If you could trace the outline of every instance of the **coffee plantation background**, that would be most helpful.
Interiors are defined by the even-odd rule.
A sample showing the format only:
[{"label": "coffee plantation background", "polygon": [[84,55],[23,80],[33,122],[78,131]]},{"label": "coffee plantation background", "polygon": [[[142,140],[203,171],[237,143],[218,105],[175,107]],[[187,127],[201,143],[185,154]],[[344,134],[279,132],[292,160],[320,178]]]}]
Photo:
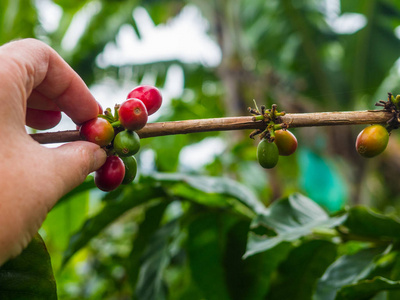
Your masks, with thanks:
[{"label": "coffee plantation background", "polygon": [[[398,132],[391,133],[389,146],[381,156],[369,160],[359,157],[353,145],[362,126],[293,129],[300,146],[293,156],[281,157],[277,167],[266,171],[256,161],[256,141],[249,139],[247,131],[201,133],[144,139],[138,158],[140,177],[132,184],[107,194],[96,189],[91,178],[62,199],[50,213],[40,232],[50,256],[59,299],[397,299],[400,281],[399,238],[399,189],[400,145]],[[166,121],[248,115],[247,107],[253,105],[253,99],[268,106],[274,103],[287,112],[308,112],[374,109],[374,102],[387,97],[387,92],[400,93],[400,4],[394,0],[348,1],[323,0],[281,1],[240,0],[188,1],[100,1],[2,0],[0,4],[0,45],[14,39],[32,37],[40,39],[56,49],[84,80],[104,107],[123,102],[129,90],[140,84],[153,84],[160,88],[165,100],[162,109],[150,121]],[[54,284],[38,284],[52,281],[51,277],[35,272],[38,266],[49,266],[38,256],[27,256],[32,263],[28,266],[35,283],[25,287],[41,286],[46,299],[55,296]],[[65,118],[60,128],[74,130],[74,125]],[[19,264],[11,262],[6,267],[17,271]],[[10,297],[23,287],[17,284]],[[10,286],[3,281],[0,288]]]}]

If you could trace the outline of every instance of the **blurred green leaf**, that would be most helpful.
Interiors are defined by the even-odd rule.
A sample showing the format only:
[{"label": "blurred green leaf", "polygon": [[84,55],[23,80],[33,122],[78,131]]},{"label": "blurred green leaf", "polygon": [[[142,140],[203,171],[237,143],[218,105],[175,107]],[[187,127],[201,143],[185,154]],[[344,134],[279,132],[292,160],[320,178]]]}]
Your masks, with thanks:
[{"label": "blurred green leaf", "polygon": [[179,153],[183,147],[187,144],[188,140],[187,135],[175,135],[170,137],[168,136],[162,136],[157,138],[157,142],[151,144],[151,148],[156,152],[157,156],[156,162],[157,166],[157,170],[164,172],[173,172],[177,171],[179,159]]},{"label": "blurred green leaf", "polygon": [[65,195],[59,199],[55,205],[56,208],[59,205],[81,193],[86,192],[96,187],[94,183],[93,176],[88,176],[84,182]]},{"label": "blurred green leaf", "polygon": [[286,260],[279,266],[279,270],[277,282],[270,291],[266,299],[276,300],[285,299],[307,300],[311,299],[316,287],[317,282],[326,269],[336,258],[336,245],[330,242],[322,240],[313,240],[304,243],[298,247],[292,250]]},{"label": "blurred green leaf", "polygon": [[345,286],[356,283],[360,280],[365,279],[375,267],[374,260],[383,252],[382,249],[376,248],[368,248],[360,251],[353,255],[346,255],[342,256],[333,263],[329,267],[318,282],[317,289],[313,299],[316,300],[334,300],[338,291],[339,291]]},{"label": "blurred green leaf", "polygon": [[175,246],[173,242],[179,231],[179,224],[178,220],[173,220],[157,230],[151,238],[141,259],[141,263],[139,275],[136,292],[136,297],[141,300],[166,299],[166,289],[163,277],[163,272],[168,265],[172,255],[173,255],[173,249]]},{"label": "blurred green leaf", "polygon": [[37,234],[20,255],[15,258],[10,260],[0,267],[0,298],[6,300],[21,300],[30,299],[35,300],[48,299],[50,300],[57,299],[57,294],[56,283],[54,279],[50,258],[45,245],[39,234]]},{"label": "blurred green leaf", "polygon": [[146,210],[144,219],[139,225],[138,232],[133,242],[133,246],[130,254],[128,260],[128,266],[129,264],[128,272],[132,286],[132,290],[135,290],[140,270],[141,258],[145,250],[153,236],[155,232],[159,227],[166,208],[169,203],[167,202],[162,202],[158,204],[151,207]]},{"label": "blurred green leaf", "polygon": [[282,243],[273,248],[243,260],[242,258],[246,248],[247,235],[250,223],[247,221],[239,221],[229,229],[227,236],[226,250],[224,256],[224,267],[226,271],[227,282],[231,299],[237,300],[246,299],[259,300],[266,299],[266,295],[270,287],[271,282],[279,264],[286,259],[288,254],[292,247],[289,243]]},{"label": "blurred green leaf", "polygon": [[358,300],[369,299],[379,292],[386,290],[400,290],[400,281],[392,281],[382,277],[374,277],[373,279],[367,280],[362,280],[358,282],[351,285],[344,286],[337,294],[335,300]]},{"label": "blurred green leaf", "polygon": [[68,247],[64,253],[62,265],[64,266],[74,254],[87,244],[88,242],[110,224],[130,209],[131,209],[156,198],[165,197],[164,191],[160,188],[156,188],[152,186],[131,185],[128,187],[124,188],[124,191],[120,198],[113,201],[107,202],[103,209],[96,215],[86,220],[82,227],[71,237]]},{"label": "blurred green leaf", "polygon": [[[392,270],[391,269],[390,279],[394,281],[396,281],[400,280],[400,256],[399,252],[397,252]],[[400,298],[400,291],[396,290],[394,291],[389,291],[387,296],[387,300],[396,300]]]},{"label": "blurred green leaf", "polygon": [[35,8],[34,2],[27,0],[3,0],[0,4],[0,45],[16,39],[27,38],[35,36],[35,30],[39,25],[37,12]]},{"label": "blurred green leaf", "polygon": [[61,264],[62,258],[62,253],[66,248],[68,246],[69,238],[74,232],[76,232],[85,221],[87,217],[88,210],[89,192],[82,192],[80,193],[72,193],[68,201],[63,201],[63,203],[53,208],[47,216],[42,226],[45,233],[43,236],[46,242],[48,250],[51,256],[54,269],[58,270]]},{"label": "blurred green leaf", "polygon": [[392,217],[377,213],[371,210],[370,208],[362,206],[356,206],[349,209],[348,213],[348,217],[344,224],[349,230],[349,232],[353,234],[381,239],[400,239],[400,220],[396,217]]},{"label": "blurred green leaf", "polygon": [[227,225],[223,215],[206,213],[198,217],[194,221],[190,223],[188,230],[187,248],[188,258],[193,279],[196,283],[203,293],[205,299],[214,300],[229,300],[230,298],[225,278],[225,271],[223,267],[222,256],[224,240],[224,229]]},{"label": "blurred green leaf", "polygon": [[[349,1],[341,1],[343,12],[349,11],[363,14],[366,18],[367,23],[365,27],[359,31],[351,35],[342,37],[349,53],[355,53],[345,57],[344,64],[346,79],[351,83],[356,95],[361,96],[365,94],[373,95],[380,85],[390,69],[399,57],[399,54],[397,50],[400,46],[400,41],[396,36],[394,30],[399,24],[398,20],[400,12],[400,8],[395,1],[371,1],[367,2],[357,1],[353,3],[349,3]],[[394,19],[397,22],[390,22]],[[386,54],[382,55],[383,51]]]},{"label": "blurred green leaf", "polygon": [[310,199],[300,194],[294,194],[286,198],[280,200],[273,203],[265,214],[259,215],[253,220],[252,227],[255,228],[259,226],[266,227],[275,231],[277,235],[272,237],[260,236],[250,232],[247,246],[247,250],[244,257],[247,257],[272,248],[284,241],[294,241],[311,233],[315,228],[331,228],[342,224],[346,219],[346,215],[335,217],[330,217],[323,209]]},{"label": "blurred green leaf", "polygon": [[[159,182],[170,183],[181,183],[189,186],[199,192],[212,195],[217,194],[234,198],[251,210],[256,213],[263,213],[266,209],[266,208],[249,189],[237,182],[228,178],[222,177],[196,176],[176,173],[156,173],[148,177]],[[222,198],[218,198],[218,201]]]},{"label": "blurred green leaf", "polygon": [[118,32],[122,25],[131,23],[133,9],[138,5],[137,1],[103,1],[99,2],[93,1],[89,3],[96,12],[88,21],[88,24],[84,28],[83,34],[79,38],[79,40],[75,47],[69,52],[64,51],[63,55],[64,57],[84,80],[89,85],[93,83],[95,79],[94,69],[97,67],[95,62],[96,58],[103,50],[107,43],[115,41]]}]

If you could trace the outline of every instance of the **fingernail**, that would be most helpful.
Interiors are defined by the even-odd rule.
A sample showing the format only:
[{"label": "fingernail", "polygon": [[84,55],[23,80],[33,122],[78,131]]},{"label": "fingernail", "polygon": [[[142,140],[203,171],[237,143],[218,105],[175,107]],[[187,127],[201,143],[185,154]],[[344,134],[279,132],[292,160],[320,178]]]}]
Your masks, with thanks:
[{"label": "fingernail", "polygon": [[104,151],[101,147],[94,152],[94,159],[93,170],[91,171],[95,171],[98,169],[105,163],[107,155],[106,154],[105,149]]}]

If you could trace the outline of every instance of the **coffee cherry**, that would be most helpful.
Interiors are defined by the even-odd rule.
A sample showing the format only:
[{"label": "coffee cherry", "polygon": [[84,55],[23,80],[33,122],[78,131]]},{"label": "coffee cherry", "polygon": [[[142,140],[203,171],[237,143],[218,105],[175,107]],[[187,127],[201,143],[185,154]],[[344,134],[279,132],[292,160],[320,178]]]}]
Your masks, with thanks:
[{"label": "coffee cherry", "polygon": [[135,98],[131,98],[122,103],[120,107],[118,112],[120,121],[122,126],[126,129],[134,131],[143,128],[146,124],[148,119],[148,115],[147,110],[144,104],[141,100]]},{"label": "coffee cherry", "polygon": [[[98,103],[97,102],[98,106],[98,114],[101,114],[99,115],[103,114],[103,110],[102,106]],[[76,130],[78,130],[79,132],[79,130],[81,126],[82,125],[76,125]]]},{"label": "coffee cherry", "polygon": [[129,156],[131,157],[122,157],[121,159],[123,160],[125,167],[125,174],[122,184],[128,184],[132,182],[135,178],[137,173],[137,162],[134,156]]},{"label": "coffee cherry", "polygon": [[142,101],[147,109],[148,115],[151,115],[157,111],[160,107],[162,103],[162,98],[161,94],[158,89],[152,86],[146,85],[142,85],[144,86],[139,86],[134,89],[128,94],[127,99],[132,98],[136,98]]},{"label": "coffee cherry", "polygon": [[298,145],[296,137],[289,131],[287,130],[278,130],[276,131],[275,132],[275,139],[274,141],[277,146],[279,151],[279,155],[284,156],[288,156],[292,154],[296,151]]},{"label": "coffee cherry", "polygon": [[125,174],[125,167],[123,161],[119,157],[115,156],[108,156],[103,166],[95,172],[94,180],[96,185],[100,190],[105,191],[111,191],[117,188],[122,182],[124,178]]},{"label": "coffee cherry", "polygon": [[115,136],[113,144],[114,148],[114,149],[119,156],[122,157],[126,157],[131,156],[135,154],[139,151],[140,147],[140,140],[138,135],[136,132],[127,130],[125,131],[120,132]]},{"label": "coffee cherry", "polygon": [[257,158],[260,165],[264,168],[270,169],[271,168],[275,167],[278,162],[279,156],[279,151],[277,145],[273,142],[269,142],[268,140],[264,139],[263,138],[258,145],[257,150]]},{"label": "coffee cherry", "polygon": [[385,127],[381,125],[377,124],[367,127],[361,131],[357,138],[356,143],[356,149],[359,154],[364,157],[369,158],[376,156],[383,152],[387,146],[389,138],[389,134]]},{"label": "coffee cherry", "polygon": [[107,120],[100,118],[96,118],[88,121],[83,124],[79,129],[80,135],[84,140],[95,143],[102,147],[107,145],[111,142],[114,137],[114,130],[111,124]]},{"label": "coffee cherry", "polygon": [[98,106],[98,114],[103,114],[103,110],[102,106],[98,103],[97,102]]}]

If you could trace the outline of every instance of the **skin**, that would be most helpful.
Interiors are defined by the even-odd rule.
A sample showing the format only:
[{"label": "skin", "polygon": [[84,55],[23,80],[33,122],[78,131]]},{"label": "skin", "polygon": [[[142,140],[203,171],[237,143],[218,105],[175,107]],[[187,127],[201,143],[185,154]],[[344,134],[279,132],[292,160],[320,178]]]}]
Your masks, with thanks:
[{"label": "skin", "polygon": [[32,39],[10,42],[0,47],[0,126],[1,130],[0,163],[0,265],[9,259],[16,256],[24,249],[40,227],[47,214],[61,196],[80,184],[90,172],[96,170],[105,162],[106,154],[98,145],[87,142],[73,142],[51,149],[42,146],[29,137],[25,129],[25,125],[40,129],[48,129],[54,127],[60,120],[62,111],[72,119],[76,124],[80,124],[97,116],[99,108],[96,101],[83,81],[54,50],[43,43]]}]

